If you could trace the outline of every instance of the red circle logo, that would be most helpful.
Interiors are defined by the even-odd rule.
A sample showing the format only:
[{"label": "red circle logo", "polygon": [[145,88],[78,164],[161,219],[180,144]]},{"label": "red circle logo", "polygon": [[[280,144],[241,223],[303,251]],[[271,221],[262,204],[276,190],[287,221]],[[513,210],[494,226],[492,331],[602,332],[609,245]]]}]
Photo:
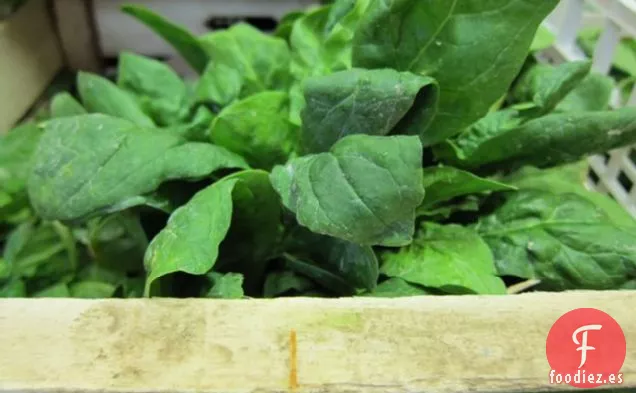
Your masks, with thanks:
[{"label": "red circle logo", "polygon": [[568,312],[559,318],[553,325],[548,334],[546,345],[546,355],[551,368],[549,378],[550,384],[568,384],[574,387],[583,388],[591,388],[607,384],[619,384],[623,382],[620,371],[626,356],[626,342],[624,333],[618,323],[611,316],[604,312],[593,308],[580,308]]}]

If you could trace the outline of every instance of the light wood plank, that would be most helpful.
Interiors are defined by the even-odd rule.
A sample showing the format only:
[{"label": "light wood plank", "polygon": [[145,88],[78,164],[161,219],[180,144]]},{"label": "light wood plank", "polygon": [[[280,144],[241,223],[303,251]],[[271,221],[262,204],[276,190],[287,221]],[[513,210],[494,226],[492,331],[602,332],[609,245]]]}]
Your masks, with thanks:
[{"label": "light wood plank", "polygon": [[5,132],[21,119],[44,91],[47,86],[54,76],[62,67],[62,57],[53,25],[45,1],[38,0],[29,2],[6,20],[0,22],[0,133]]},{"label": "light wood plank", "polygon": [[[389,299],[352,299],[204,300],[145,299],[135,300],[14,299],[0,301],[0,392],[224,392],[365,392],[506,392],[566,390],[566,385],[548,385],[549,366],[545,356],[545,340],[551,324],[566,311],[581,307],[598,308],[610,314],[622,325],[628,345],[622,388],[636,387],[636,313],[636,291],[533,293],[510,296],[466,296]],[[289,341],[295,332],[296,346]]]},{"label": "light wood plank", "polygon": [[53,6],[57,22],[57,27],[63,52],[65,57],[66,63],[71,69],[98,72],[101,68],[101,64],[97,38],[94,24],[92,0],[53,0]]}]

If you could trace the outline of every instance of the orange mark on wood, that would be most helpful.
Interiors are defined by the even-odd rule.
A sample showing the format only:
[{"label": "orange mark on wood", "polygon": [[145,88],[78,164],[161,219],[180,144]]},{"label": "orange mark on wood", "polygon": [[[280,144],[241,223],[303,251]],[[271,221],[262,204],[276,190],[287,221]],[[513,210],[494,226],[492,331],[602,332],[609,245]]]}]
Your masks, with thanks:
[{"label": "orange mark on wood", "polygon": [[289,387],[292,391],[298,388],[297,361],[297,339],[296,332],[293,328],[290,332],[289,349],[290,347],[290,362],[289,383]]}]

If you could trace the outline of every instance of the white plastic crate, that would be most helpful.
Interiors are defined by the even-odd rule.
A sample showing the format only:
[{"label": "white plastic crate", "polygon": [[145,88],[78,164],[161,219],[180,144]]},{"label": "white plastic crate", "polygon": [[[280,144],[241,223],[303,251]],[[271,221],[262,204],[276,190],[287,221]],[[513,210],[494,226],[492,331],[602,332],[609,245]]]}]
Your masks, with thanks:
[{"label": "white plastic crate", "polygon": [[132,3],[142,5],[187,28],[195,34],[200,35],[212,30],[215,23],[223,23],[223,18],[229,21],[248,18],[258,18],[263,21],[270,19],[277,21],[288,12],[299,9],[303,9],[319,2],[314,0],[136,0],[93,0],[94,16],[101,51],[106,58],[116,58],[122,50],[128,50],[150,56],[163,58],[179,71],[186,74],[190,71],[180,57],[176,56],[174,50],[145,26],[129,16],[121,12],[121,5]]},{"label": "white plastic crate", "polygon": [[[561,0],[560,4],[546,20],[545,26],[556,35],[554,46],[542,53],[543,58],[553,63],[585,59],[586,55],[577,44],[578,33],[584,27],[601,27],[602,32],[594,50],[592,61],[594,71],[604,74],[609,73],[616,48],[622,36],[636,37],[636,0]],[[592,189],[610,195],[636,217],[636,146],[614,150],[604,155],[594,156],[589,159],[590,167],[588,186]],[[618,90],[614,92],[611,103],[614,108],[626,105],[636,106],[636,89],[634,89],[628,99],[623,103],[619,98]]]}]

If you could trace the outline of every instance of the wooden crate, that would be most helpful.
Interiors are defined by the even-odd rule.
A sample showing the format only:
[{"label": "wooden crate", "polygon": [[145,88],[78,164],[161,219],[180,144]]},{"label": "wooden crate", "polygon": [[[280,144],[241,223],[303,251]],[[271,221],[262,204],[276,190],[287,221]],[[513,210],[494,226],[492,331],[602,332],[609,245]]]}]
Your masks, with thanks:
[{"label": "wooden crate", "polygon": [[48,11],[48,6],[47,2],[39,0],[29,2],[6,20],[0,21],[0,133],[5,132],[26,114],[28,110],[42,93],[58,71],[62,68],[63,58],[52,20]]},{"label": "wooden crate", "polygon": [[352,298],[344,299],[211,300],[199,299],[82,300],[30,299],[0,301],[0,392],[91,392],[114,393],[161,392],[242,393],[306,392],[347,393],[424,392],[431,393],[564,391],[567,385],[549,385],[549,364],[545,354],[546,336],[551,326],[564,312],[581,307],[598,308],[612,315],[622,325],[628,346],[627,356],[622,370],[624,381],[617,393],[636,388],[636,334],[636,291],[581,292],[563,293],[534,293],[511,296],[460,296],[389,299]]},{"label": "wooden crate", "polygon": [[[576,390],[565,385],[549,385],[545,343],[550,326],[565,312],[582,307],[593,307],[609,313],[621,324],[628,346],[620,392],[636,390],[636,291],[577,291],[561,293],[534,293],[511,296],[459,296],[382,299],[357,298],[337,299],[216,300],[194,299],[83,300],[71,299],[0,299],[0,392],[76,392],[80,393],[201,392],[211,393],[276,392],[378,393],[383,392],[528,392]],[[66,64],[73,68],[98,70],[99,64],[91,23],[90,2],[81,0],[31,1],[24,9],[0,25],[0,131],[20,119],[57,71]]]}]

